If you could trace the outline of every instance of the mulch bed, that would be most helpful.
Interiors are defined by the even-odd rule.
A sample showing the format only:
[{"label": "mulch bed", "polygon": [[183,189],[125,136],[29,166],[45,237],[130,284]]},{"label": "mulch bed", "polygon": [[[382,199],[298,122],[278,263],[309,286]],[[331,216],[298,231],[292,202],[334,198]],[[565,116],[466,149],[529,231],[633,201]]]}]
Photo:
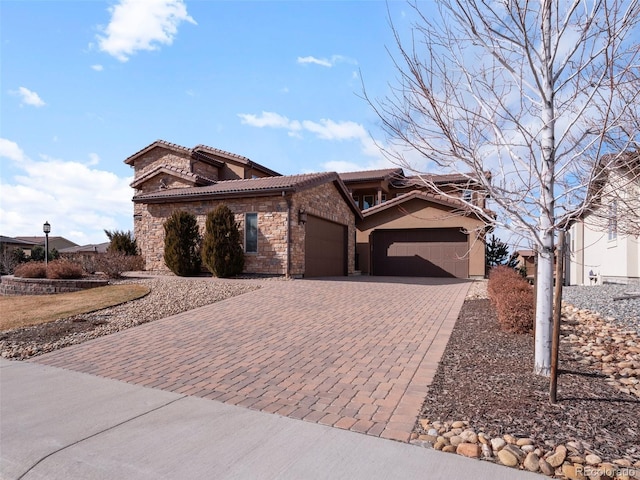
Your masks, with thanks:
[{"label": "mulch bed", "polygon": [[[433,421],[448,421],[467,420],[476,432],[484,432],[492,437],[501,436],[508,433],[517,437],[531,437],[542,446],[551,446],[570,441],[581,441],[589,450],[609,461],[624,457],[640,460],[640,401],[634,396],[618,391],[605,383],[606,376],[580,363],[579,358],[565,344],[561,344],[559,364],[561,374],[558,379],[557,405],[549,403],[549,379],[533,374],[533,336],[505,333],[500,330],[493,310],[488,299],[467,300],[464,304],[432,384],[428,391],[420,417]],[[416,433],[425,433],[417,423]],[[563,335],[572,333],[570,325]]]}]

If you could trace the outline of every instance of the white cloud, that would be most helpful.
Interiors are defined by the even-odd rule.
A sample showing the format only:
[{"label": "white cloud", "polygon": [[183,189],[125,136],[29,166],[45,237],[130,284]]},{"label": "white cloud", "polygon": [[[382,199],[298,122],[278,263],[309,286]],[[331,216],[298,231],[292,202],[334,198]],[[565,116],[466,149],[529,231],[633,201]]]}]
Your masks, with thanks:
[{"label": "white cloud", "polygon": [[333,55],[330,59],[324,58],[318,58],[313,56],[297,57],[297,63],[302,64],[314,64],[329,68],[333,67],[338,63],[347,63],[357,65],[357,61],[342,55]]},{"label": "white cloud", "polygon": [[[52,234],[65,237],[79,244],[99,243],[107,240],[103,229],[131,230],[132,207],[131,200],[133,192],[129,185],[131,178],[122,178],[111,172],[100,170],[79,162],[58,159],[45,155],[40,155],[38,160],[29,159],[16,143],[5,139],[0,139],[0,156],[16,161],[12,166],[18,173],[11,178],[5,169],[0,180],[0,188],[3,193],[3,201],[0,207],[0,215],[3,235],[13,236],[26,235],[41,235],[41,224],[47,219],[52,226]],[[99,158],[96,154],[89,154],[90,162]]]},{"label": "white cloud", "polygon": [[10,91],[11,94],[19,96],[21,99],[21,103],[24,104],[39,107],[46,105],[45,103],[37,93],[26,88],[21,86],[15,91]]},{"label": "white cloud", "polygon": [[326,67],[332,67],[333,65],[329,60],[325,59],[321,59],[311,56],[307,56],[305,57],[298,57],[297,59],[297,63],[302,64],[314,64]]},{"label": "white cloud", "polygon": [[7,158],[14,161],[19,162],[25,161],[26,157],[22,149],[14,142],[4,138],[0,138],[0,158]]},{"label": "white cloud", "polygon": [[328,119],[322,119],[318,122],[306,120],[301,123],[305,130],[315,133],[319,138],[327,140],[339,140],[360,139],[362,140],[370,138],[368,134],[362,125],[351,121],[338,122]]},{"label": "white cloud", "polygon": [[329,161],[322,164],[323,168],[328,171],[343,172],[356,171],[364,169],[362,166],[356,163],[347,161]]},{"label": "white cloud", "polygon": [[188,15],[186,6],[182,0],[121,0],[118,4],[109,8],[111,15],[111,21],[103,30],[104,35],[97,35],[99,49],[111,55],[122,62],[126,62],[132,54],[142,50],[150,51],[159,49],[159,45],[171,45],[177,33],[178,26],[183,22],[196,23],[194,19]]},{"label": "white cloud", "polygon": [[103,71],[104,68],[103,65],[97,64],[93,65],[90,67],[95,71]]},{"label": "white cloud", "polygon": [[367,165],[359,165],[350,161],[328,161],[323,164],[323,168],[330,171],[348,171],[381,168],[389,168],[392,164],[383,154],[375,141],[361,124],[350,121],[336,121],[329,119],[322,119],[318,121],[304,120],[293,120],[274,112],[263,112],[259,115],[253,114],[239,114],[242,123],[248,125],[260,128],[274,128],[286,130],[289,136],[301,138],[303,133],[311,133],[318,139],[330,141],[354,141],[360,143],[360,152],[368,158]]}]

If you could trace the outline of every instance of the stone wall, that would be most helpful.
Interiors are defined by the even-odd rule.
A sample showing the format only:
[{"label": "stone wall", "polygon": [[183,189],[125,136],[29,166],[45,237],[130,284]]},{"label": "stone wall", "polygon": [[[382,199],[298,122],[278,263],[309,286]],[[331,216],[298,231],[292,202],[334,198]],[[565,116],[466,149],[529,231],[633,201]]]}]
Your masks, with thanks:
[{"label": "stone wall", "polygon": [[182,156],[173,151],[158,147],[157,146],[140,158],[135,159],[134,163],[135,171],[135,178],[138,178],[159,165],[168,165],[179,168],[186,171],[190,171],[191,160],[190,155],[186,152]]},{"label": "stone wall", "polygon": [[258,253],[245,253],[245,273],[251,273],[285,275],[287,271],[288,246],[287,237],[289,210],[287,201],[291,201],[291,275],[302,276],[305,270],[305,226],[298,223],[298,213],[302,208],[308,213],[340,224],[348,226],[348,272],[353,274],[355,267],[355,215],[344,201],[333,182],[295,193],[290,197],[276,196],[215,200],[190,201],[144,204],[134,203],[134,233],[146,265],[146,270],[168,270],[163,260],[164,248],[164,232],[163,223],[175,210],[183,210],[195,214],[202,234],[205,230],[206,215],[221,203],[226,204],[235,215],[244,242],[245,213],[258,213]]},{"label": "stone wall", "polygon": [[87,289],[105,286],[109,284],[109,280],[87,279],[51,279],[29,278],[22,278],[11,276],[2,276],[0,286],[0,295],[42,295],[73,292],[79,291]]},{"label": "stone wall", "polygon": [[287,225],[288,211],[286,198],[279,196],[268,197],[244,198],[237,199],[176,202],[157,204],[146,204],[136,203],[134,209],[137,219],[134,223],[135,236],[145,261],[146,270],[168,270],[163,260],[164,248],[164,222],[174,211],[181,210],[195,214],[202,235],[204,236],[206,215],[221,203],[226,204],[234,213],[244,242],[245,213],[258,213],[258,252],[245,254],[245,273],[286,274],[287,242]]}]

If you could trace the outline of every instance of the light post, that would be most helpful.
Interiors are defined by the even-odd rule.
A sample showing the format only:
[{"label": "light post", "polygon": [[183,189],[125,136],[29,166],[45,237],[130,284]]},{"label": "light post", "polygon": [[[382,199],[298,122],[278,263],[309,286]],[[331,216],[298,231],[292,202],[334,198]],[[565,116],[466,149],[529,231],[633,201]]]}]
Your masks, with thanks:
[{"label": "light post", "polygon": [[48,221],[45,221],[44,225],[43,226],[43,231],[45,234],[45,266],[48,265],[48,234],[49,234],[51,230],[51,226]]}]

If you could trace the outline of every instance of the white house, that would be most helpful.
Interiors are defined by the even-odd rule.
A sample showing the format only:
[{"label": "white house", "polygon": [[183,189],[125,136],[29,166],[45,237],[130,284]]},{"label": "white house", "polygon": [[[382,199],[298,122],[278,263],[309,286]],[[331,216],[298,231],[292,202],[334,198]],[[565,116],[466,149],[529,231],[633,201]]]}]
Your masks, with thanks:
[{"label": "white house", "polygon": [[640,284],[640,152],[631,152],[621,156],[607,168],[599,178],[598,182],[591,185],[592,207],[586,212],[572,220],[568,234],[569,250],[568,271],[566,275],[570,285],[583,285],[607,283]]}]

